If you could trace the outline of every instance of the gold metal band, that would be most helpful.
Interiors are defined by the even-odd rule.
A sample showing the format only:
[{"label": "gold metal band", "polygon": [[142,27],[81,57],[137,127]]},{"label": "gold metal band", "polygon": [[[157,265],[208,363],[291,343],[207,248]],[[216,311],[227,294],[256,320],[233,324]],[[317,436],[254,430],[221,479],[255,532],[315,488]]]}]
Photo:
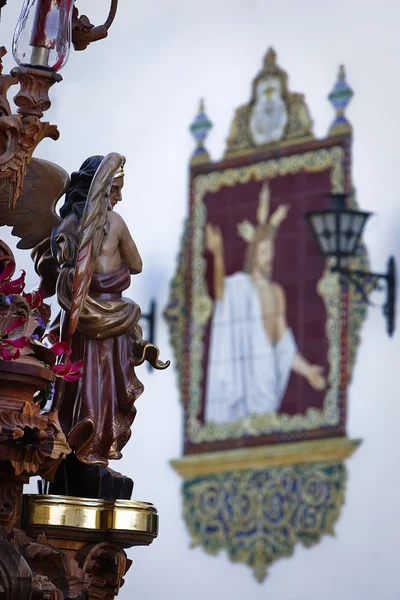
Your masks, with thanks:
[{"label": "gold metal band", "polygon": [[156,537],[158,533],[158,517],[156,508],[149,503],[123,500],[107,501],[99,499],[89,499],[65,496],[45,495],[25,495],[25,518],[27,526],[58,526],[94,530],[130,531],[150,535]]}]

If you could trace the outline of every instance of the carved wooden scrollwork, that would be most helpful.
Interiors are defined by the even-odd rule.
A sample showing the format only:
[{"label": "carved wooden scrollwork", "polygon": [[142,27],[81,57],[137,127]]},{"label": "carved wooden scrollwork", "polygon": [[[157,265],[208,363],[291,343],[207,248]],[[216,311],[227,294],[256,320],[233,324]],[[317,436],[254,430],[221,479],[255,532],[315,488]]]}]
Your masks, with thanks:
[{"label": "carved wooden scrollwork", "polygon": [[77,559],[90,583],[88,593],[88,600],[113,600],[118,593],[124,582],[123,578],[130,567],[132,562],[127,557],[126,553],[118,546],[106,542],[95,545],[91,545],[84,547],[78,555]]},{"label": "carved wooden scrollwork", "polygon": [[98,26],[94,26],[85,14],[80,17],[78,9],[74,6],[72,29],[72,42],[75,50],[85,50],[90,43],[106,38],[108,34],[108,31],[113,22],[116,15],[118,4],[118,0],[111,0],[109,14],[104,24]]},{"label": "carved wooden scrollwork", "polygon": [[0,600],[13,600],[17,598],[20,600],[30,600],[32,592],[32,573],[26,561],[12,544],[4,538],[0,537]]},{"label": "carved wooden scrollwork", "polygon": [[[23,182],[29,162],[36,147],[46,136],[54,140],[58,139],[59,135],[57,127],[46,122],[41,122],[44,111],[48,110],[51,104],[48,93],[50,88],[53,84],[63,79],[59,74],[39,69],[32,69],[25,67],[16,67],[10,74],[2,75],[2,59],[7,52],[5,48],[1,46],[0,51],[0,177],[9,180],[12,187],[11,206],[15,207]],[[18,107],[17,114],[12,113],[7,97],[8,90],[15,84],[20,84],[20,88],[13,100]]]},{"label": "carved wooden scrollwork", "polygon": [[75,560],[62,551],[50,545],[44,535],[40,535],[36,540],[27,537],[23,531],[15,529],[11,532],[0,531],[0,583],[0,600],[63,600],[87,600],[87,589],[89,584],[87,579]]}]

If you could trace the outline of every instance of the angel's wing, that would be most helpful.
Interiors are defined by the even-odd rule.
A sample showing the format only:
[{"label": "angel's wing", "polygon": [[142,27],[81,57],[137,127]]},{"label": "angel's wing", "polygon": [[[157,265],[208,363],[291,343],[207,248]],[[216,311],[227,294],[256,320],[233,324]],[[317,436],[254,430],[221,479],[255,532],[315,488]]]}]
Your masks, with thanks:
[{"label": "angel's wing", "polygon": [[79,318],[85,302],[89,289],[94,269],[95,262],[99,254],[106,234],[107,218],[109,207],[109,193],[115,173],[122,165],[123,157],[116,153],[110,153],[103,160],[96,171],[89,190],[82,219],[81,233],[77,253],[74,278],[72,288],[72,298],[69,328],[69,336],[75,333]]},{"label": "angel's wing", "polygon": [[0,226],[7,225],[13,227],[12,234],[21,238],[16,247],[24,249],[30,249],[34,247],[50,235],[52,229],[58,225],[60,219],[55,212],[55,205],[65,192],[70,182],[68,173],[58,165],[42,159],[33,158],[30,163],[24,180],[23,187],[16,206],[13,210],[9,208],[10,184],[5,180],[0,180]]}]

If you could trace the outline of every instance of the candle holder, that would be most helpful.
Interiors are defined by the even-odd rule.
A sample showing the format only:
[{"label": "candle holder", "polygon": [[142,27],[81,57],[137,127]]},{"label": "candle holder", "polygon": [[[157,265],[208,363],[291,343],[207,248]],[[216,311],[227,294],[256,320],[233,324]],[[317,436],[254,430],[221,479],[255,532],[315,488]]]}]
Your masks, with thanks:
[{"label": "candle holder", "polygon": [[[3,74],[2,60],[7,51],[4,46],[0,47],[0,179],[6,179],[10,185],[10,208],[14,209],[21,191],[25,175],[34,151],[40,142],[47,137],[56,140],[60,137],[57,126],[41,120],[45,111],[50,108],[49,89],[57,82],[63,81],[58,71],[67,63],[71,41],[75,50],[85,50],[90,43],[107,37],[109,29],[116,15],[118,0],[112,0],[108,17],[103,25],[95,27],[85,15],[79,17],[79,13],[72,0],[61,0],[57,3],[47,0],[26,1],[23,6],[13,39],[13,54],[18,66],[12,69],[10,74]],[[14,99],[18,111],[13,115],[7,95],[11,87],[16,85],[21,86]],[[6,5],[6,0],[0,0],[0,9]]]},{"label": "candle holder", "polygon": [[[0,54],[0,179],[7,179],[10,184],[10,207],[14,209],[22,187],[25,174],[33,153],[38,144],[47,136],[56,141],[60,135],[56,125],[40,121],[44,113],[51,105],[48,93],[51,86],[63,78],[57,73],[52,71],[21,66],[13,69],[10,74],[2,74],[3,67],[2,60],[7,51],[1,46]],[[13,114],[7,98],[7,93],[11,86],[20,84],[20,88],[13,100],[17,106],[17,114]]]}]

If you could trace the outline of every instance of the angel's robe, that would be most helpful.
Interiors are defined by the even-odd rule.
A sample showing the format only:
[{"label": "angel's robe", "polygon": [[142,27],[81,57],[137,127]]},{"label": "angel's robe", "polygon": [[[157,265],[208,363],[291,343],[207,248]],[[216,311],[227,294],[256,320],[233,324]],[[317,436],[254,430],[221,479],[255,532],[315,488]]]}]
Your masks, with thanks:
[{"label": "angel's robe", "polygon": [[[84,309],[80,317],[78,328],[71,341],[72,351],[72,360],[83,360],[83,379],[75,383],[64,383],[61,406],[59,415],[61,424],[67,432],[67,440],[79,460],[87,464],[100,464],[106,466],[109,460],[121,458],[121,451],[130,438],[130,429],[136,414],[135,401],[143,391],[143,385],[136,376],[132,363],[143,351],[142,331],[138,323],[140,316],[140,307],[130,299],[122,297],[122,292],[130,286],[130,273],[124,262],[119,270],[111,273],[94,273]],[[71,295],[70,277],[67,273],[60,277],[57,288],[59,303],[65,308],[69,308]],[[61,339],[68,341],[69,311],[63,311],[61,327]]]},{"label": "angel's robe", "polygon": [[69,444],[80,461],[86,464],[107,466],[109,460],[121,458],[121,451],[131,436],[130,429],[136,414],[135,401],[143,391],[143,385],[136,376],[133,365],[148,360],[154,367],[158,357],[158,349],[142,338],[142,330],[138,323],[140,316],[140,308],[135,302],[121,295],[130,285],[130,272],[124,261],[119,270],[109,273],[94,273],[91,282],[89,292],[79,319],[78,328],[72,338],[68,336],[69,312],[71,304],[74,257],[76,249],[76,237],[62,231],[62,223],[54,237],[53,256],[46,241],[34,254],[37,272],[42,276],[42,285],[46,284],[50,289],[57,280],[57,299],[62,308],[60,316],[53,324],[52,331],[60,340],[68,342],[72,348],[71,361],[83,360],[83,378],[75,382],[57,381],[53,408],[59,409],[59,418]]},{"label": "angel's robe", "polygon": [[205,418],[207,422],[226,423],[238,420],[250,415],[277,411],[285,393],[297,349],[291,329],[287,329],[279,341],[275,345],[271,343],[264,326],[259,294],[250,276],[241,271],[225,278],[223,300],[216,300],[211,329],[205,401]]}]

